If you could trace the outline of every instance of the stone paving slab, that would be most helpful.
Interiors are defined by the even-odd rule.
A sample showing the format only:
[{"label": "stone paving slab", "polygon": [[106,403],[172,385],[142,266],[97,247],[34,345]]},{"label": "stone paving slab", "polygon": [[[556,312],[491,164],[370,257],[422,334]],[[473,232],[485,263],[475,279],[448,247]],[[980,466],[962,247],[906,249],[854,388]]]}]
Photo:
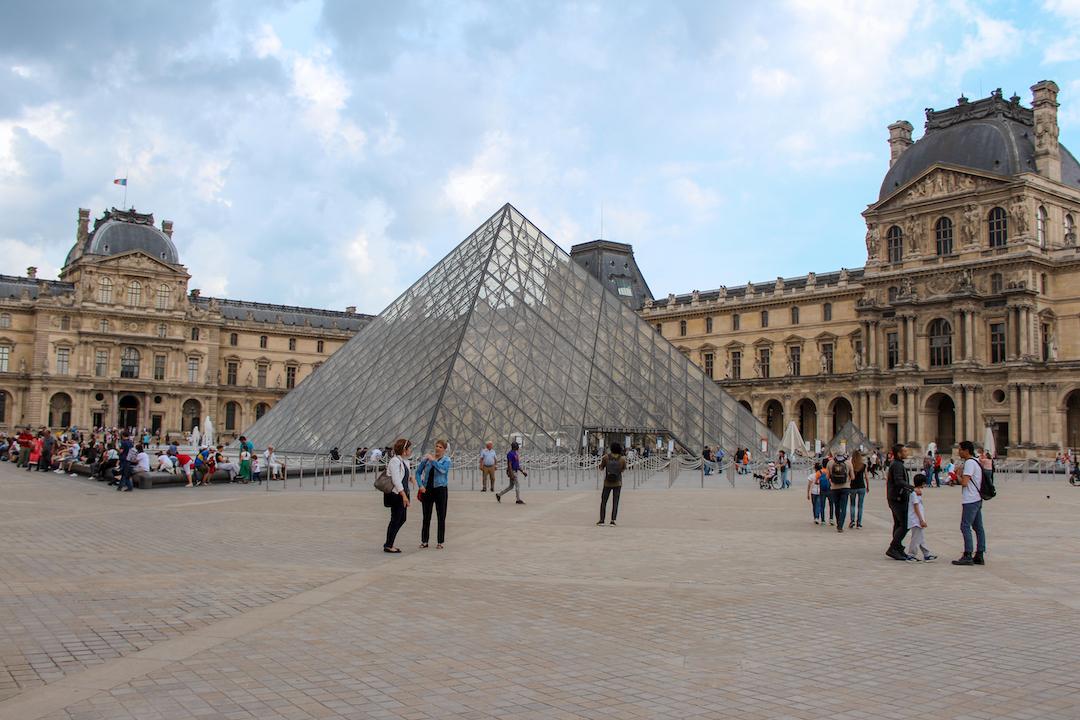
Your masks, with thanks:
[{"label": "stone paving slab", "polygon": [[189,718],[1080,718],[1080,601],[1080,489],[1046,484],[1008,484],[986,510],[992,548],[985,568],[954,568],[946,561],[959,553],[959,499],[954,488],[927,491],[928,541],[944,560],[935,564],[896,563],[883,557],[889,518],[880,494],[871,493],[864,530],[844,532],[813,525],[804,493],[728,488],[624,491],[618,527],[594,527],[599,495],[593,492],[533,492],[526,505],[496,504],[490,494],[452,491],[447,549],[416,550],[420,512],[413,510],[398,542],[407,552],[395,558],[378,551],[386,516],[377,495],[365,490],[264,492],[235,486],[116,494],[79,479],[12,472],[0,466],[0,639],[0,718],[179,720]]}]

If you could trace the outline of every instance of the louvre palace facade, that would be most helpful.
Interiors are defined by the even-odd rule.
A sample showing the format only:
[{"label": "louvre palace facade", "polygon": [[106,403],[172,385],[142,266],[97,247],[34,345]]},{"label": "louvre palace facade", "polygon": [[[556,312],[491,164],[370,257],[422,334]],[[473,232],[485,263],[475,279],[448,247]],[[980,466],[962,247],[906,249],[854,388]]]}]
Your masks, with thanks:
[{"label": "louvre palace facade", "polygon": [[955,108],[926,111],[925,134],[913,143],[911,124],[902,120],[889,126],[890,165],[875,201],[866,208],[866,266],[644,301],[638,313],[778,435],[794,419],[806,440],[827,442],[849,419],[879,443],[901,442],[919,450],[934,442],[945,451],[964,438],[980,442],[991,428],[999,455],[1045,458],[1065,448],[1080,448],[1080,253],[1075,226],[1080,217],[1080,164],[1058,140],[1058,86],[1045,80],[1033,86],[1032,107],[996,92],[975,102],[961,96]]},{"label": "louvre palace facade", "polygon": [[135,427],[176,434],[188,432],[206,416],[212,416],[221,439],[230,440],[311,374],[370,319],[351,308],[341,312],[206,297],[188,285],[191,279],[173,241],[173,222],[164,221],[156,228],[152,215],[112,208],[90,226],[90,211],[79,209],[75,242],[56,281],[37,278],[34,267],[23,277],[0,276],[0,430],[21,426]]}]

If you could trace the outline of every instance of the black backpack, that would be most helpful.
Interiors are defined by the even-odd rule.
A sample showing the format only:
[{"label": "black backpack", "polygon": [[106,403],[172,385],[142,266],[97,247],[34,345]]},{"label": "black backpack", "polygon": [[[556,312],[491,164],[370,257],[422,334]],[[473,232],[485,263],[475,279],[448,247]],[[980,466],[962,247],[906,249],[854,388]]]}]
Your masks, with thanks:
[{"label": "black backpack", "polygon": [[622,467],[622,457],[618,455],[609,455],[605,467],[605,481],[620,482],[623,470]]},{"label": "black backpack", "polygon": [[983,474],[979,488],[979,493],[982,500],[987,501],[994,498],[996,495],[996,489],[991,475],[987,475],[985,469],[983,469]]},{"label": "black backpack", "polygon": [[834,461],[830,475],[830,480],[832,483],[845,484],[848,480],[848,465],[844,462]]}]

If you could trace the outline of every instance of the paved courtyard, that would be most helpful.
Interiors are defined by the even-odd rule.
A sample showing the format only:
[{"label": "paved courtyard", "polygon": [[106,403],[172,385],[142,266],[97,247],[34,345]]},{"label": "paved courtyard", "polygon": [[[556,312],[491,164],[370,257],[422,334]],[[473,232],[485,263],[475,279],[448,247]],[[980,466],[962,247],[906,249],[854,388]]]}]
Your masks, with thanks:
[{"label": "paved courtyard", "polygon": [[0,463],[0,717],[9,720],[408,718],[1079,718],[1080,709],[1080,490],[1059,481],[1008,483],[987,507],[991,547],[986,568],[954,568],[946,562],[959,553],[957,491],[928,490],[929,540],[943,560],[933,565],[886,560],[887,514],[880,491],[871,494],[865,530],[840,533],[813,526],[803,491],[769,492],[740,487],[624,490],[619,527],[594,527],[599,494],[584,490],[531,492],[526,506],[497,505],[490,494],[451,492],[447,549],[416,550],[420,512],[410,512],[398,558],[379,552],[387,512],[373,491],[291,489],[267,493],[253,487],[172,488],[121,494],[85,479],[22,472]]}]

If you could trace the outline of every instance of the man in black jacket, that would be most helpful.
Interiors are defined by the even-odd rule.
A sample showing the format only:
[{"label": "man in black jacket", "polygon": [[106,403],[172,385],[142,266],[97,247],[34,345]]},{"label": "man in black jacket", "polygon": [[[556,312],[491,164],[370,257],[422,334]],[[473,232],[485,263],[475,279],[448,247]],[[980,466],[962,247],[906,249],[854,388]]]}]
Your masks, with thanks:
[{"label": "man in black jacket", "polygon": [[908,481],[907,470],[904,465],[903,458],[904,446],[898,443],[892,447],[892,460],[888,468],[886,476],[886,496],[893,519],[892,539],[886,555],[891,558],[901,561],[914,560],[906,552],[904,548],[904,539],[908,530],[907,514],[909,493],[912,487]]}]

